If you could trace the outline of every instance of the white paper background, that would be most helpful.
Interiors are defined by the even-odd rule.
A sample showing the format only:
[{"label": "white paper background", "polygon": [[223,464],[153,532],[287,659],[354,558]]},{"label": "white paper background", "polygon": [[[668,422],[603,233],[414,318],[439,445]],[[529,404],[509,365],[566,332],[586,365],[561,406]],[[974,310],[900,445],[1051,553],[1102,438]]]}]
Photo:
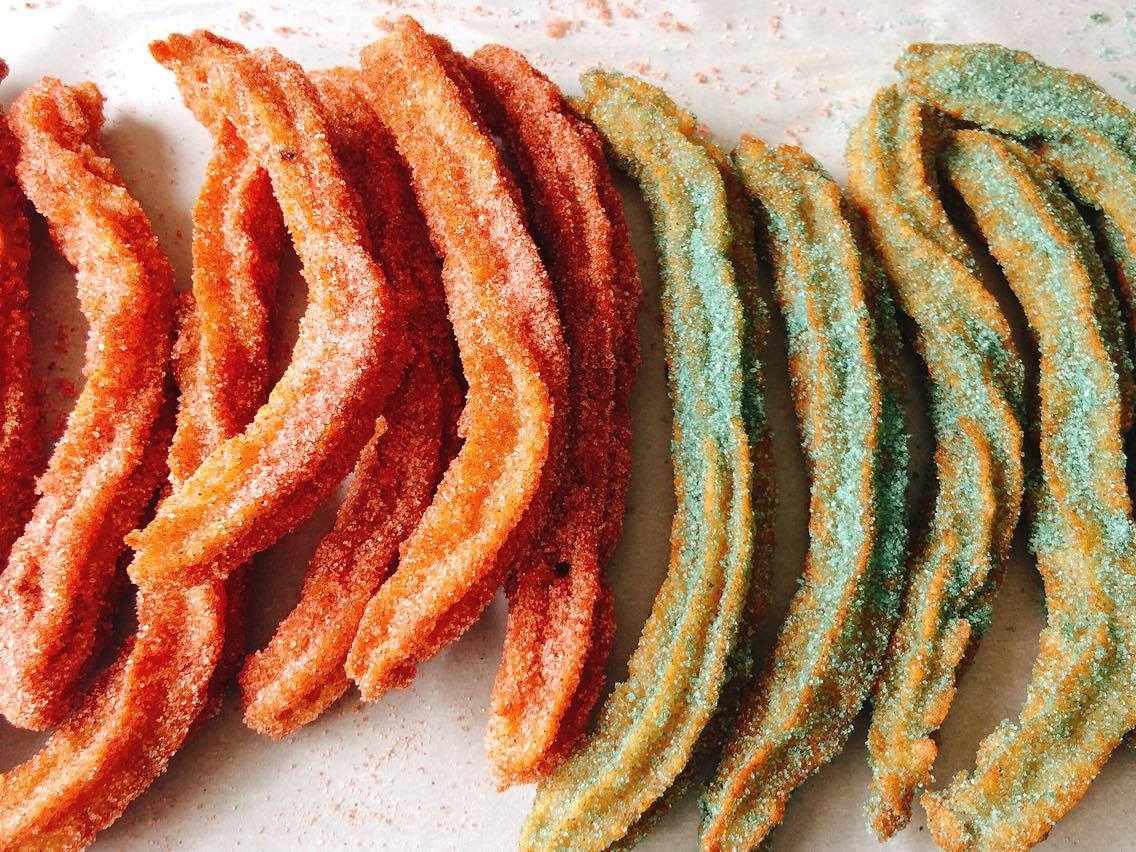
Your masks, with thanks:
[{"label": "white paper background", "polygon": [[[1110,2],[695,3],[515,3],[369,2],[296,4],[120,1],[103,3],[28,2],[0,10],[0,53],[13,69],[0,91],[5,104],[41,74],[96,81],[108,97],[106,144],[150,215],[185,287],[189,271],[189,213],[210,144],[180,103],[171,76],[151,61],[147,40],[201,25],[253,45],[272,44],[311,68],[353,62],[360,47],[381,35],[383,22],[406,10],[465,50],[496,40],[519,48],[573,94],[578,71],[598,62],[654,78],[699,116],[726,147],[744,130],[775,142],[799,140],[841,179],[844,138],[877,87],[893,79],[891,65],[907,42],[922,40],[994,40],[1032,50],[1045,59],[1090,74],[1114,94],[1136,102],[1136,6]],[[167,774],[99,841],[98,848],[403,848],[493,850],[512,848],[531,797],[530,787],[496,794],[483,754],[482,733],[505,613],[499,600],[463,640],[423,668],[414,686],[366,707],[351,696],[314,724],[279,744],[245,730],[233,702],[174,759]],[[624,540],[610,572],[618,600],[618,633],[610,673],[619,678],[665,569],[671,506],[667,406],[662,369],[656,282],[645,214],[637,197],[628,195],[647,293],[640,319],[645,359],[636,394],[635,464]],[[964,681],[942,737],[939,779],[972,765],[976,743],[1001,717],[1017,714],[1042,621],[1040,585],[1019,539],[1017,555],[997,605],[995,624]],[[874,849],[860,816],[868,777],[861,724],[844,754],[799,790],[772,845],[781,850]],[[783,608],[801,567],[805,545],[806,491],[787,392],[783,345],[779,333],[767,358],[782,498],[778,516],[777,598]],[[33,274],[40,367],[54,406],[66,406],[65,383],[77,379],[83,332],[66,267],[40,251]],[[1114,757],[1084,800],[1054,831],[1045,848],[1136,849],[1131,833],[1136,757],[1124,750]],[[307,556],[332,516],[329,508],[260,559],[252,641],[260,645],[295,600]],[[697,809],[690,800],[662,823],[643,849],[691,848],[696,835]],[[40,738],[0,726],[0,767],[11,766],[34,749]],[[891,843],[893,849],[931,849],[918,808],[912,826]],[[298,286],[289,301],[292,320],[303,303]],[[767,639],[775,631],[779,607],[764,628]],[[927,448],[924,438],[915,449],[925,468]]]}]

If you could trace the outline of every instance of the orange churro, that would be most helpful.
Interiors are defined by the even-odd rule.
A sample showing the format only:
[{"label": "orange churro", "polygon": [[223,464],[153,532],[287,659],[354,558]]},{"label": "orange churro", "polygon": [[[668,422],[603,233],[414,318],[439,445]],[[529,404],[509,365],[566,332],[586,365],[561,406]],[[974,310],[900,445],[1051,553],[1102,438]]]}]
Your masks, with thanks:
[{"label": "orange churro", "polygon": [[[34,482],[40,463],[39,409],[31,361],[27,274],[30,252],[27,212],[28,202],[18,184],[15,171],[20,146],[0,113],[0,340],[4,341],[0,354],[0,567],[6,563],[12,544],[19,537],[35,503]],[[8,75],[7,65],[0,59],[0,82]]]},{"label": "orange churro", "polygon": [[[174,353],[174,370],[181,396],[169,464],[171,486],[184,482],[213,448],[245,427],[265,400],[269,391],[270,321],[279,274],[279,258],[285,231],[268,175],[249,154],[247,147],[229,124],[221,126],[193,213],[193,288],[182,304],[179,334]],[[244,659],[249,585],[247,567],[238,568],[225,582],[224,640],[203,707],[195,725],[217,713],[227,689]]]},{"label": "orange churro", "polygon": [[[615,234],[597,187],[607,166],[593,157],[579,120],[567,110],[559,91],[518,53],[498,45],[479,49],[468,62],[470,80],[491,128],[503,141],[516,167],[534,233],[549,266],[570,353],[565,468],[557,484],[541,535],[541,552],[531,565],[523,565],[507,586],[510,610],[503,657],[494,689],[488,739],[491,760],[502,785],[534,780],[549,773],[584,731],[576,724],[571,736],[561,737],[561,723],[573,703],[575,716],[586,719],[603,681],[582,682],[586,662],[602,671],[605,652],[601,649],[612,630],[605,626],[600,554],[607,502],[619,488],[609,482],[608,457],[621,454],[615,414],[615,338],[622,333],[616,291]],[[615,474],[627,476],[626,466],[616,465]]]},{"label": "orange churro", "polygon": [[58,723],[71,708],[89,668],[108,615],[112,584],[124,536],[137,524],[150,498],[145,471],[135,480],[162,401],[170,354],[173,294],[173,273],[153,234],[148,219],[99,145],[103,98],[93,83],[70,86],[46,77],[21,95],[12,109],[11,126],[21,145],[17,174],[26,194],[43,214],[63,255],[76,267],[80,303],[90,323],[84,385],[37,489],[40,497],[24,533],[13,546],[7,570],[0,579],[0,709],[14,725],[42,729]]},{"label": "orange churro", "polygon": [[413,185],[436,247],[443,258],[443,281],[470,393],[462,421],[465,444],[448,469],[419,526],[404,545],[399,568],[369,603],[346,666],[367,699],[409,681],[416,666],[471,624],[503,579],[502,571],[524,548],[531,505],[542,489],[542,471],[549,459],[558,376],[563,377],[563,344],[550,284],[498,155],[474,114],[467,86],[456,72],[445,44],[428,36],[413,19],[401,18],[388,38],[363,50],[363,68],[373,101],[410,168]]},{"label": "orange churro", "polygon": [[162,502],[153,521],[128,539],[136,553],[129,574],[141,586],[173,583],[191,585],[225,577],[239,565],[295,527],[341,481],[373,430],[376,416],[401,377],[406,355],[402,324],[391,288],[370,255],[362,214],[328,143],[325,123],[312,84],[299,67],[271,49],[254,52],[201,30],[191,35],[174,35],[150,46],[155,59],[175,72],[187,105],[212,129],[230,122],[270,177],[310,286],[310,298],[288,368],[247,428],[216,447],[194,473]]}]

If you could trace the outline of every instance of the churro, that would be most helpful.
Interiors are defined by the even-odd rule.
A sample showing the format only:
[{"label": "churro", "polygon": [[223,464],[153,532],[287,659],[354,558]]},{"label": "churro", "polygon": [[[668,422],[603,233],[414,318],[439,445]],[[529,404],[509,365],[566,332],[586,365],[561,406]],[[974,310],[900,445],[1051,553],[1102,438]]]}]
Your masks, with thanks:
[{"label": "churro", "polygon": [[1041,481],[1037,487],[1031,544],[1045,583],[1047,620],[1024,706],[1017,722],[1004,722],[980,746],[975,771],[957,776],[947,790],[923,795],[935,841],[946,849],[1024,849],[1040,841],[1083,794],[1113,749],[1136,723],[1136,590],[1136,533],[1124,473],[1121,396],[1093,294],[1106,278],[1090,234],[1076,209],[1032,154],[1013,143],[980,131],[957,132],[940,156],[948,178],[964,199],[1024,311],[1040,352]]},{"label": "churro", "polygon": [[406,357],[404,326],[388,282],[371,257],[361,211],[333,155],[312,84],[298,66],[270,49],[255,52],[201,30],[191,35],[174,35],[150,46],[157,61],[175,72],[185,102],[211,129],[230,123],[269,175],[312,292],[289,365],[250,425],[211,451],[196,471],[161,503],[154,519],[127,541],[136,550],[129,574],[138,585],[180,584],[188,586],[223,577],[296,526],[329,494],[351,467],[373,430],[379,412],[401,377]]},{"label": "churro", "polygon": [[[33,370],[29,322],[27,273],[30,256],[29,228],[27,214],[28,202],[17,181],[16,166],[19,154],[19,143],[9,129],[6,117],[0,114],[0,339],[4,340],[0,355],[0,566],[6,564],[11,547],[22,531],[35,503],[34,483],[41,459],[39,427],[39,407]],[[8,75],[7,65],[0,59],[0,82]]]},{"label": "churro", "polygon": [[[217,445],[246,427],[269,393],[270,325],[279,275],[279,258],[286,232],[267,172],[257,163],[231,125],[221,125],[193,212],[193,284],[181,307],[178,337],[174,352],[174,371],[180,393],[175,432],[169,458],[169,475],[172,488],[184,482]],[[242,566],[226,578],[224,592],[224,639],[203,705],[194,724],[199,725],[219,711],[224,695],[244,660],[249,589],[248,566]],[[183,703],[195,703],[197,684],[187,680]]]},{"label": "churro", "polygon": [[[478,50],[468,61],[467,72],[490,129],[503,140],[517,172],[535,238],[545,257],[560,311],[569,357],[565,466],[557,481],[538,539],[538,553],[506,584],[510,609],[502,661],[493,693],[488,739],[490,759],[502,785],[539,779],[556,766],[584,732],[578,724],[566,730],[562,723],[571,708],[575,719],[587,720],[603,680],[582,680],[586,668],[601,676],[611,630],[604,617],[608,609],[599,553],[607,517],[606,501],[617,495],[619,487],[608,482],[608,459],[628,451],[619,446],[615,413],[615,338],[623,333],[616,291],[615,233],[598,189],[607,165],[593,157],[579,121],[567,108],[558,89],[515,51],[495,45]],[[617,464],[613,472],[626,478],[627,466]]]},{"label": "churro", "polygon": [[414,20],[400,17],[389,37],[363,50],[362,65],[372,100],[409,168],[414,189],[443,264],[443,283],[469,389],[462,424],[465,443],[447,470],[419,525],[404,544],[398,568],[368,604],[346,668],[367,699],[410,681],[417,667],[470,625],[488,602],[515,554],[522,553],[533,520],[532,503],[542,490],[542,475],[554,441],[554,406],[562,399],[566,372],[564,346],[550,282],[524,222],[522,210],[496,150],[479,123],[473,98],[442,41],[428,36]]},{"label": "churro", "polygon": [[677,108],[663,92],[638,80],[593,70],[582,77],[585,93],[580,105],[625,169],[640,181],[653,212],[664,283],[665,338],[675,416],[673,451],[678,507],[672,529],[673,561],[629,666],[629,676],[606,701],[594,732],[541,786],[520,840],[523,849],[602,849],[619,840],[649,810],[683,770],[715,710],[746,609],[753,544],[751,433],[764,433],[759,394],[747,400],[757,405],[746,411],[748,383],[760,376],[756,361],[748,363],[747,319],[757,308],[743,305],[732,261],[733,234],[723,178],[709,144],[696,133],[694,119]]},{"label": "churro", "polygon": [[39,498],[27,527],[13,546],[7,568],[0,580],[0,710],[14,724],[39,730],[59,723],[72,707],[90,667],[111,610],[113,581],[124,536],[137,525],[158,481],[140,466],[163,400],[172,338],[173,274],[147,218],[100,147],[103,97],[92,83],[67,86],[53,78],[45,78],[19,96],[11,111],[11,128],[21,143],[17,174],[25,193],[47,220],[56,245],[75,268],[80,304],[90,324],[84,373],[86,380],[37,489]]},{"label": "churro", "polygon": [[703,800],[702,849],[756,848],[780,821],[791,791],[843,748],[861,704],[874,683],[897,615],[903,585],[906,536],[907,436],[901,386],[894,368],[896,334],[876,334],[876,325],[896,323],[870,263],[864,261],[838,187],[809,155],[793,147],[771,148],[748,136],[734,153],[735,164],[763,219],[777,297],[787,329],[793,392],[811,482],[810,542],[803,584],[794,599],[767,668],[745,697],[715,776]]},{"label": "churro", "polygon": [[957,669],[989,624],[992,603],[1003,572],[1022,499],[1023,369],[999,306],[980,279],[976,263],[938,200],[932,153],[937,131],[924,104],[889,87],[878,93],[868,115],[854,131],[848,147],[849,195],[863,214],[872,245],[893,286],[898,305],[919,327],[915,346],[929,374],[938,486],[930,519],[918,535],[904,603],[875,694],[869,748],[873,777],[867,817],[879,837],[889,836],[908,822],[914,789],[928,782],[937,747],[931,736],[943,722],[954,696]]},{"label": "churro", "polygon": [[724,743],[732,732],[733,723],[757,662],[752,643],[769,602],[770,573],[774,554],[773,513],[775,506],[775,469],[771,436],[766,424],[760,351],[769,334],[770,315],[758,286],[757,234],[750,202],[736,170],[721,150],[701,136],[693,137],[719,169],[725,194],[727,215],[731,229],[730,258],[744,311],[742,412],[749,440],[751,467],[751,511],[753,518],[753,552],[750,565],[750,586],[745,612],[738,626],[738,638],[726,662],[725,676],[715,712],[703,729],[684,769],[666,790],[612,848],[630,849],[695,785],[706,780],[707,772],[719,758]]}]

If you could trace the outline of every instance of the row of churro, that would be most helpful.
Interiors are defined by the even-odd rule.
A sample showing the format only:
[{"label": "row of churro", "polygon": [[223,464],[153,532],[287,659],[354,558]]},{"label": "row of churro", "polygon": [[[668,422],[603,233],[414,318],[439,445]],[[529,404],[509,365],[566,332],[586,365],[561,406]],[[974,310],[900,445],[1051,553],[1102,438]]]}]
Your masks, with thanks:
[{"label": "row of churro", "polygon": [[[1136,533],[1124,470],[1123,436],[1133,424],[1132,364],[1115,287],[1128,296],[1131,224],[1136,213],[1131,196],[1136,115],[1085,78],[1043,65],[1029,55],[990,45],[912,47],[898,64],[907,90],[948,115],[1035,144],[1034,150],[987,132],[957,130],[937,155],[946,177],[957,190],[1022,307],[1040,353],[1039,414],[1041,472],[1034,487],[1031,545],[1045,584],[1047,620],[1022,712],[1016,723],[1004,723],[982,744],[974,773],[958,776],[947,790],[923,796],[936,841],[946,848],[1024,848],[1037,842],[1077,802],[1112,751],[1134,724],[1132,603]],[[1096,255],[1096,243],[1073,200],[1095,207],[1103,218],[1107,264]]]},{"label": "row of churro", "polygon": [[[1133,364],[1124,310],[1131,314],[1136,116],[1090,82],[995,45],[914,46],[899,63],[905,82],[882,90],[849,142],[849,200],[805,153],[746,139],[733,156],[737,177],[714,172],[723,160],[660,90],[612,74],[586,74],[581,105],[620,162],[641,182],[653,211],[662,270],[676,426],[676,492],[688,493],[681,463],[685,380],[675,361],[697,349],[696,337],[675,335],[699,317],[693,301],[676,317],[672,298],[691,282],[719,280],[697,264],[714,258],[707,248],[749,233],[738,217],[704,208],[711,200],[724,211],[739,178],[752,199],[789,344],[793,391],[812,487],[809,552],[802,581],[772,653],[738,704],[719,686],[724,733],[715,723],[706,675],[727,680],[731,669],[702,656],[683,684],[672,679],[722,633],[683,634],[728,599],[724,577],[710,606],[667,578],[623,684],[608,698],[591,739],[541,786],[520,843],[524,849],[600,849],[631,844],[687,783],[705,754],[687,738],[692,725],[721,757],[703,793],[700,844],[705,850],[759,847],[782,819],[790,792],[842,748],[865,698],[872,696],[870,825],[884,839],[906,824],[915,791],[931,782],[935,733],[949,710],[959,672],[988,625],[1026,489],[1023,455],[1028,408],[1023,367],[999,303],[986,287],[970,245],[942,199],[942,181],[951,184],[1023,309],[1041,353],[1038,426],[1042,464],[1029,489],[1033,547],[1045,582],[1048,620],[1021,719],[1001,726],[982,746],[975,771],[924,797],[934,840],[945,849],[1022,849],[1039,842],[1080,797],[1110,753],[1133,726],[1133,527],[1122,440],[1133,424]],[[925,526],[914,531],[908,558],[904,389],[894,364],[901,344],[894,308],[912,319],[915,349],[926,370],[936,445],[937,488]],[[761,309],[735,254],[733,287],[747,310]],[[750,601],[764,595],[761,551],[755,548]],[[696,168],[697,149],[712,155]],[[675,554],[693,552],[684,538]]]},{"label": "row of churro", "polygon": [[[935,841],[945,848],[1018,849],[1037,843],[1076,801],[1136,720],[1136,530],[1123,469],[1136,392],[1130,343],[1136,324],[1136,115],[1090,82],[995,45],[914,45],[899,62],[902,83],[882,89],[849,141],[847,193],[804,151],[745,138],[730,158],[657,86],[594,69],[572,102],[518,52],[493,44],[466,56],[404,17],[352,67],[309,72],[280,54],[198,31],[150,45],[214,144],[194,210],[192,289],[180,297],[148,219],[101,148],[102,98],[95,86],[46,78],[20,95],[0,130],[0,557],[0,711],[13,725],[54,731],[38,754],[0,776],[0,849],[83,848],[151,784],[237,680],[247,725],[278,739],[311,722],[355,685],[367,701],[412,682],[418,667],[466,632],[502,588],[509,606],[503,653],[489,708],[487,751],[500,786],[540,781],[520,842],[522,849],[602,849],[633,844],[693,785],[702,786],[702,849],[754,849],[780,824],[793,790],[844,748],[859,712],[870,703],[868,824],[884,839],[907,823],[915,793],[931,783],[937,734],[990,616],[1024,503],[1046,592],[1048,620],[1023,712],[984,742],[974,771],[923,797]],[[670,564],[624,679],[602,701],[615,610],[604,568],[619,541],[631,463],[631,391],[638,365],[639,273],[606,154],[638,184],[650,208],[660,269],[676,502]],[[809,548],[800,585],[767,660],[754,645],[769,593],[775,489],[761,365],[771,320],[758,276],[763,265],[788,339],[792,395],[810,482]],[[72,266],[89,328],[83,390],[52,453],[43,456],[28,327],[29,201]],[[246,657],[249,560],[302,523],[350,475],[333,527],[313,553],[299,601],[265,646]],[[923,523],[909,524],[908,389],[900,369],[902,313],[929,386],[937,485]],[[270,387],[272,320],[285,237],[298,254],[310,296],[285,373]],[[984,282],[970,237],[985,241],[1022,308],[1042,357],[1035,416],[1008,320]],[[138,625],[106,669],[97,671],[129,587]],[[1035,424],[1041,467],[1028,477],[1022,451]]]},{"label": "row of churro", "polygon": [[[571,112],[556,89],[518,54],[499,47],[464,58],[407,18],[388,41],[364,53],[362,67],[309,74],[273,50],[254,51],[202,31],[152,44],[155,59],[175,72],[184,100],[216,139],[194,215],[193,284],[174,323],[173,277],[142,212],[98,146],[102,102],[96,88],[47,79],[18,98],[5,142],[4,294],[13,368],[4,371],[5,508],[13,520],[29,518],[3,574],[3,711],[11,722],[40,729],[61,723],[38,754],[6,773],[0,799],[0,848],[83,847],[149,785],[196,726],[214,711],[238,668],[248,724],[278,737],[315,718],[356,680],[368,698],[411,681],[415,667],[470,626],[503,583],[513,609],[490,731],[490,753],[504,785],[548,773],[581,737],[600,693],[612,632],[612,601],[601,571],[619,537],[630,462],[630,390],[637,364],[638,277],[619,201],[594,131]],[[86,385],[31,506],[37,420],[27,332],[25,193],[44,216],[61,251],[74,263],[91,328]],[[351,482],[334,527],[315,552],[300,601],[265,648],[244,661],[245,562],[309,516],[353,466]],[[285,225],[299,256],[311,296],[288,367],[274,387],[268,387],[269,331]],[[84,690],[123,590],[114,566],[129,547],[138,627],[109,668]],[[583,176],[560,151],[565,140],[591,165]],[[426,83],[411,103],[393,78]],[[166,399],[170,369],[177,386],[176,416]],[[495,129],[509,144],[499,152],[489,134]]]}]

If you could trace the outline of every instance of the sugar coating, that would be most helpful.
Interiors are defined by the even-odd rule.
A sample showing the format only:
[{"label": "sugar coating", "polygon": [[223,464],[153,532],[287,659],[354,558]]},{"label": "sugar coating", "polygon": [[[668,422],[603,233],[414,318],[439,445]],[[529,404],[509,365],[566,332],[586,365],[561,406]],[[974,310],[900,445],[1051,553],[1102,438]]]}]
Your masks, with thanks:
[{"label": "sugar coating", "polygon": [[615,157],[642,185],[654,216],[663,280],[664,331],[674,414],[673,452],[678,506],[672,529],[672,564],[629,665],[629,679],[618,685],[601,710],[595,731],[552,776],[540,785],[534,807],[522,831],[521,846],[526,849],[601,849],[620,839],[658,801],[686,765],[717,706],[746,607],[753,542],[751,432],[765,433],[760,405],[745,409],[746,383],[760,375],[755,361],[746,373],[746,313],[732,261],[733,234],[723,176],[707,142],[697,136],[694,119],[681,111],[659,90],[633,78],[595,70],[582,77],[585,94],[578,106],[597,128]]},{"label": "sugar coating", "polygon": [[734,163],[763,220],[766,245],[775,276],[775,293],[787,330],[793,394],[811,481],[810,544],[802,587],[794,598],[767,668],[746,696],[716,774],[703,797],[702,848],[748,848],[759,845],[780,820],[791,791],[842,748],[863,701],[876,678],[898,612],[905,573],[908,439],[897,360],[899,339],[893,307],[874,264],[864,259],[838,187],[811,157],[792,146],[772,147],[746,136],[734,154]]},{"label": "sugar coating", "polygon": [[396,566],[399,546],[415,528],[456,448],[456,428],[464,396],[458,380],[455,348],[447,318],[440,268],[392,138],[366,99],[360,72],[341,68],[312,74],[328,126],[332,147],[352,188],[360,194],[372,249],[408,316],[412,362],[401,384],[389,401],[375,433],[358,458],[333,528],[321,541],[311,559],[299,602],[281,623],[266,647],[247,658],[240,677],[246,725],[274,737],[283,737],[317,717],[346,691],[349,681],[343,666],[367,603]]},{"label": "sugar coating", "polygon": [[973,212],[979,228],[1023,308],[1041,354],[1040,411],[1042,471],[1031,541],[1045,583],[1047,618],[1024,707],[1017,723],[1003,722],[981,745],[975,771],[957,776],[947,790],[924,795],[934,838],[945,848],[989,849],[1024,848],[1042,840],[1060,817],[1079,800],[1113,749],[1136,723],[1136,676],[1134,604],[1136,600],[1136,536],[1126,482],[1122,434],[1122,395],[1099,318],[1101,306],[1095,291],[1106,281],[1090,235],[1075,208],[1037,159],[1024,148],[981,131],[957,132],[941,155],[947,176]]},{"label": "sugar coating", "polygon": [[[534,235],[547,263],[568,346],[569,366],[564,458],[534,550],[507,585],[509,614],[502,660],[493,692],[487,741],[491,762],[501,785],[537,780],[559,765],[582,736],[604,683],[604,669],[614,631],[611,596],[600,570],[617,543],[630,467],[630,434],[627,405],[634,364],[619,367],[626,385],[616,388],[617,358],[637,357],[635,318],[639,287],[635,265],[625,266],[630,253],[626,228],[614,226],[606,205],[620,204],[593,130],[570,113],[558,89],[515,51],[494,44],[477,50],[465,68],[489,127],[502,139],[515,168]],[[617,258],[617,243],[624,243],[623,255]]]},{"label": "sugar coating", "polygon": [[21,95],[12,108],[11,126],[21,145],[16,171],[24,192],[47,220],[56,246],[75,268],[80,305],[90,325],[84,368],[86,380],[38,486],[39,498],[26,528],[14,545],[0,584],[0,710],[13,724],[41,730],[59,723],[72,707],[97,654],[117,588],[113,582],[125,535],[138,524],[163,475],[160,466],[143,463],[163,399],[172,338],[173,273],[146,216],[101,148],[102,96],[92,83],[68,86],[46,77]]},{"label": "sugar coating", "polygon": [[175,487],[146,528],[128,539],[135,550],[130,575],[139,585],[190,584],[223,577],[297,525],[331,492],[354,462],[373,430],[376,416],[399,380],[407,355],[403,322],[390,284],[370,255],[362,214],[332,152],[312,85],[300,67],[270,49],[252,53],[234,43],[202,31],[151,44],[151,53],[176,74],[185,101],[209,128],[232,125],[270,178],[309,285],[309,302],[288,367],[248,427],[219,444],[186,481]]},{"label": "sugar coating", "polygon": [[[1106,256],[1120,290],[1131,327],[1136,331],[1136,114],[1127,105],[1109,96],[1088,78],[1040,62],[1028,54],[993,45],[917,45],[910,47],[898,63],[906,87],[948,114],[1039,146],[1040,155],[1053,166],[1080,203],[1097,211],[1097,227]],[[1125,416],[1130,417],[1134,390],[1120,361],[1127,357],[1122,328],[1107,326],[1101,328],[1120,374]]]},{"label": "sugar coating", "polygon": [[463,633],[484,609],[516,555],[526,550],[550,491],[541,474],[557,439],[553,418],[562,417],[567,375],[566,354],[551,284],[525,224],[518,195],[478,117],[475,100],[447,43],[425,33],[413,19],[400,17],[389,37],[363,50],[362,65],[372,102],[389,128],[406,163],[436,249],[443,259],[443,283],[470,393],[461,423],[465,443],[446,473],[419,526],[403,546],[399,567],[368,605],[347,662],[347,670],[367,699],[410,681],[417,665]]},{"label": "sugar coating", "polygon": [[991,606],[1001,578],[1022,500],[1023,369],[999,306],[983,284],[965,242],[950,223],[939,199],[931,154],[937,131],[923,103],[890,87],[877,93],[868,115],[854,131],[848,147],[849,194],[863,215],[875,250],[893,286],[898,305],[918,326],[916,346],[929,375],[938,487],[931,519],[920,533],[910,570],[910,584],[875,696],[869,744],[873,781],[866,815],[879,837],[888,837],[908,822],[914,789],[928,782],[937,747],[931,737],[944,720],[954,695],[956,670],[989,624]]},{"label": "sugar coating", "polygon": [[[11,547],[23,530],[35,504],[34,481],[42,463],[40,411],[33,371],[29,319],[27,273],[30,256],[29,229],[26,211],[27,200],[19,186],[16,175],[19,143],[9,128],[5,117],[0,114],[0,338],[5,342],[0,354],[0,565],[6,564]],[[7,76],[7,65],[0,59],[0,82]]]}]

